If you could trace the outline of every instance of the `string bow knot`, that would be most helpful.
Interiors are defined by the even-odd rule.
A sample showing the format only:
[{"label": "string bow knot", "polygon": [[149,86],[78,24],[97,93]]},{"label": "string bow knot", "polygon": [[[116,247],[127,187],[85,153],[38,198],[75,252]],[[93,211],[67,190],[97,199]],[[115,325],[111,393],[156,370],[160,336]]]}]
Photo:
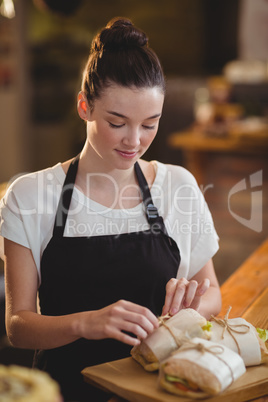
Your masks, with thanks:
[{"label": "string bow knot", "polygon": [[208,352],[214,355],[218,355],[223,353],[225,351],[224,350],[223,346],[219,345],[213,345],[206,347],[203,343],[199,342],[197,343],[189,340],[184,344],[181,346],[180,351],[189,350],[193,349],[198,351],[202,353],[203,354],[206,352]]},{"label": "string bow knot", "polygon": [[246,324],[232,324],[228,321],[229,319],[229,314],[230,312],[232,307],[230,306],[224,318],[223,319],[217,318],[212,315],[211,320],[216,322],[218,324],[223,327],[221,338],[224,339],[224,338],[225,331],[227,331],[233,339],[237,347],[239,355],[241,355],[241,351],[237,340],[234,334],[234,333],[241,334],[245,334],[249,332],[250,330],[250,326]]},{"label": "string bow knot", "polygon": [[218,345],[215,344],[210,346],[206,346],[202,343],[200,342],[196,343],[192,341],[189,340],[181,346],[179,350],[173,353],[175,354],[188,350],[196,350],[203,354],[206,352],[213,354],[216,357],[227,366],[231,374],[232,382],[233,383],[234,382],[234,378],[233,371],[229,364],[222,358],[218,356],[224,352],[224,348],[223,346],[218,344]]}]

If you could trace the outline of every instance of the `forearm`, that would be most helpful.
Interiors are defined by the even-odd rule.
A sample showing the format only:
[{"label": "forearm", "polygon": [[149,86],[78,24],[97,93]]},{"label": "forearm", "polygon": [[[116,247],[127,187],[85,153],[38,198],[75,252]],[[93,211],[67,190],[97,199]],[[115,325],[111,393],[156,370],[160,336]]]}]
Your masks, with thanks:
[{"label": "forearm", "polygon": [[206,293],[202,296],[200,300],[200,304],[198,308],[198,312],[209,320],[212,314],[214,316],[218,315],[221,310],[221,297],[220,288],[216,286],[210,286]]},{"label": "forearm", "polygon": [[[115,303],[98,310],[86,311],[68,315],[52,317],[38,314],[28,310],[21,310],[11,315],[7,320],[7,329],[8,335],[13,345],[17,347],[33,349],[49,349],[63,346],[76,340],[82,338],[93,340],[112,338],[133,346],[139,344],[140,340],[146,338],[153,330],[159,326],[157,318],[149,309],[134,303],[124,300],[120,300]],[[136,336],[131,336],[130,333]]]},{"label": "forearm", "polygon": [[50,349],[66,345],[80,338],[78,329],[79,327],[79,322],[84,314],[90,314],[90,312],[86,313],[79,313],[61,316],[48,316],[42,315],[29,311],[19,311],[10,318],[7,322],[7,333],[10,341],[15,347],[29,349]]}]

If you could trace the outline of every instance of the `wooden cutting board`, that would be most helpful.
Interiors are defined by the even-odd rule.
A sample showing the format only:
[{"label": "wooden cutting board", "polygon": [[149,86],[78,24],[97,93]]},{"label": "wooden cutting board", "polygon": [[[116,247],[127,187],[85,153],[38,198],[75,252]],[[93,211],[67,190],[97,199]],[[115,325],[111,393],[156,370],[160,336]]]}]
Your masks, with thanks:
[{"label": "wooden cutting board", "polygon": [[[132,402],[150,402],[154,401],[173,402],[188,402],[192,399],[171,395],[158,387],[158,374],[147,372],[135,361],[131,357],[87,368],[82,371],[85,381],[92,383]],[[225,391],[221,394],[205,400],[212,402],[241,402],[262,396],[268,393],[268,363],[262,365],[248,368],[245,374],[237,380]]]}]

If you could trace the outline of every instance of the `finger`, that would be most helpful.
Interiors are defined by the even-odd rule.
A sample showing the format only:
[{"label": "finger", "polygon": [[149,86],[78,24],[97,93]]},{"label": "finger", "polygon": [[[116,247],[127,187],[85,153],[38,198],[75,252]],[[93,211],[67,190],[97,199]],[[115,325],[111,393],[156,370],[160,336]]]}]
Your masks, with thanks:
[{"label": "finger", "polygon": [[148,335],[148,333],[139,325],[135,323],[131,322],[123,321],[120,326],[120,328],[121,332],[129,334],[133,334],[136,337],[141,340],[146,338]]},{"label": "finger", "polygon": [[170,314],[173,315],[177,313],[183,306],[183,304],[187,288],[189,282],[184,278],[181,278],[177,283],[176,289],[175,290],[170,308]]},{"label": "finger", "polygon": [[209,288],[210,286],[210,280],[207,278],[205,278],[205,279],[201,281],[197,288],[196,293],[199,297],[200,296],[204,295]]},{"label": "finger", "polygon": [[210,285],[210,283],[209,279],[204,279],[198,286],[193,300],[192,301],[190,306],[189,307],[196,309],[199,307],[201,300],[202,296],[205,294],[208,289]]},{"label": "finger", "polygon": [[[103,326],[103,338],[114,338],[121,341],[129,343],[132,334],[141,339],[145,339],[154,329],[153,325],[143,316],[140,316],[135,313],[130,313],[125,311],[120,315],[116,315],[112,314],[109,318],[107,322]],[[121,335],[121,331],[122,333],[126,332],[127,337]]]},{"label": "finger", "polygon": [[[112,322],[121,324],[122,322],[132,324],[130,323],[140,326],[146,333],[140,335],[135,332],[135,334],[143,338],[153,331],[153,330],[159,326],[158,320],[154,314],[150,310],[145,307],[137,305],[131,302],[127,303],[125,301],[121,301],[114,305],[110,313],[112,318]],[[123,327],[121,328],[127,331],[130,331],[130,328]]]},{"label": "finger", "polygon": [[184,299],[184,303],[183,304],[186,308],[190,306],[193,301],[195,297],[198,286],[198,282],[194,280],[191,280],[188,285],[186,291]]},{"label": "finger", "polygon": [[[109,333],[109,337],[117,340],[124,343],[132,346],[139,345],[141,341],[139,340],[141,339],[132,336],[127,333],[123,332],[117,328],[114,328],[114,327],[110,329]],[[127,332],[129,332],[128,330]]]},{"label": "finger", "polygon": [[[152,324],[153,328],[158,328],[159,324],[157,317],[153,314],[151,310],[147,308],[131,302],[126,301],[122,301],[124,302],[123,304],[126,311],[130,313],[135,313],[142,318],[143,317]],[[143,320],[143,322],[147,322],[145,321]]]},{"label": "finger", "polygon": [[174,278],[173,278],[167,282],[166,288],[166,292],[165,301],[162,311],[162,315],[165,315],[169,313],[170,311],[173,298],[173,296],[175,292],[177,286],[178,280]]},{"label": "finger", "polygon": [[[127,327],[129,328],[123,327],[124,330],[132,332],[139,337],[144,338],[149,334],[153,332],[155,328],[153,324],[143,315],[138,314],[134,313],[130,313],[132,314],[128,314],[124,317],[124,323],[129,326]],[[143,332],[139,333],[141,332],[139,328],[141,328]],[[135,332],[134,333],[132,328],[134,328]]]},{"label": "finger", "polygon": [[[139,339],[145,339],[155,329],[151,323],[145,317],[135,313],[126,313],[119,318],[115,316],[114,320],[111,320],[109,324],[106,328],[106,332],[109,332],[117,334],[117,339],[122,340],[123,338],[125,342],[129,343],[130,340],[133,344],[131,337],[130,333],[134,335]],[[128,335],[122,337],[119,332],[124,333],[122,334]]]}]

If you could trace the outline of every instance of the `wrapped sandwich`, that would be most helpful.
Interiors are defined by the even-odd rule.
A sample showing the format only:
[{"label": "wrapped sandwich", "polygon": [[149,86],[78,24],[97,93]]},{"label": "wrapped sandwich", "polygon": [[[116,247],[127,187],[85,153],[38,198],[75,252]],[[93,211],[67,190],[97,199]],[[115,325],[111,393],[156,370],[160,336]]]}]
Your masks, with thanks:
[{"label": "wrapped sandwich", "polygon": [[212,324],[211,336],[210,340],[226,346],[239,354],[242,358],[246,366],[258,365],[267,361],[268,361],[268,352],[263,335],[266,331],[257,329],[243,318],[235,318],[229,319],[228,316],[230,309],[230,307],[224,319],[220,319],[213,317],[211,318]]},{"label": "wrapped sandwich", "polygon": [[131,356],[144,367],[148,371],[154,371],[159,369],[159,362],[167,358],[170,354],[172,352],[180,347],[185,341],[195,337],[209,339],[210,335],[209,329],[210,325],[205,318],[196,311],[189,308],[180,310],[177,314],[165,320],[160,318],[160,326],[150,335],[137,346],[131,349]]},{"label": "wrapped sandwich", "polygon": [[160,365],[159,378],[159,383],[160,387],[173,394],[179,395],[191,398],[206,398],[220,393],[233,383],[238,378],[244,374],[246,370],[243,360],[238,354],[225,346],[217,344],[213,342],[198,338],[195,338],[187,342]]},{"label": "wrapped sandwich", "polygon": [[57,382],[51,378],[48,374],[39,370],[15,365],[6,366],[4,365],[0,365],[0,401],[5,402],[64,402],[60,392],[60,388]]}]

